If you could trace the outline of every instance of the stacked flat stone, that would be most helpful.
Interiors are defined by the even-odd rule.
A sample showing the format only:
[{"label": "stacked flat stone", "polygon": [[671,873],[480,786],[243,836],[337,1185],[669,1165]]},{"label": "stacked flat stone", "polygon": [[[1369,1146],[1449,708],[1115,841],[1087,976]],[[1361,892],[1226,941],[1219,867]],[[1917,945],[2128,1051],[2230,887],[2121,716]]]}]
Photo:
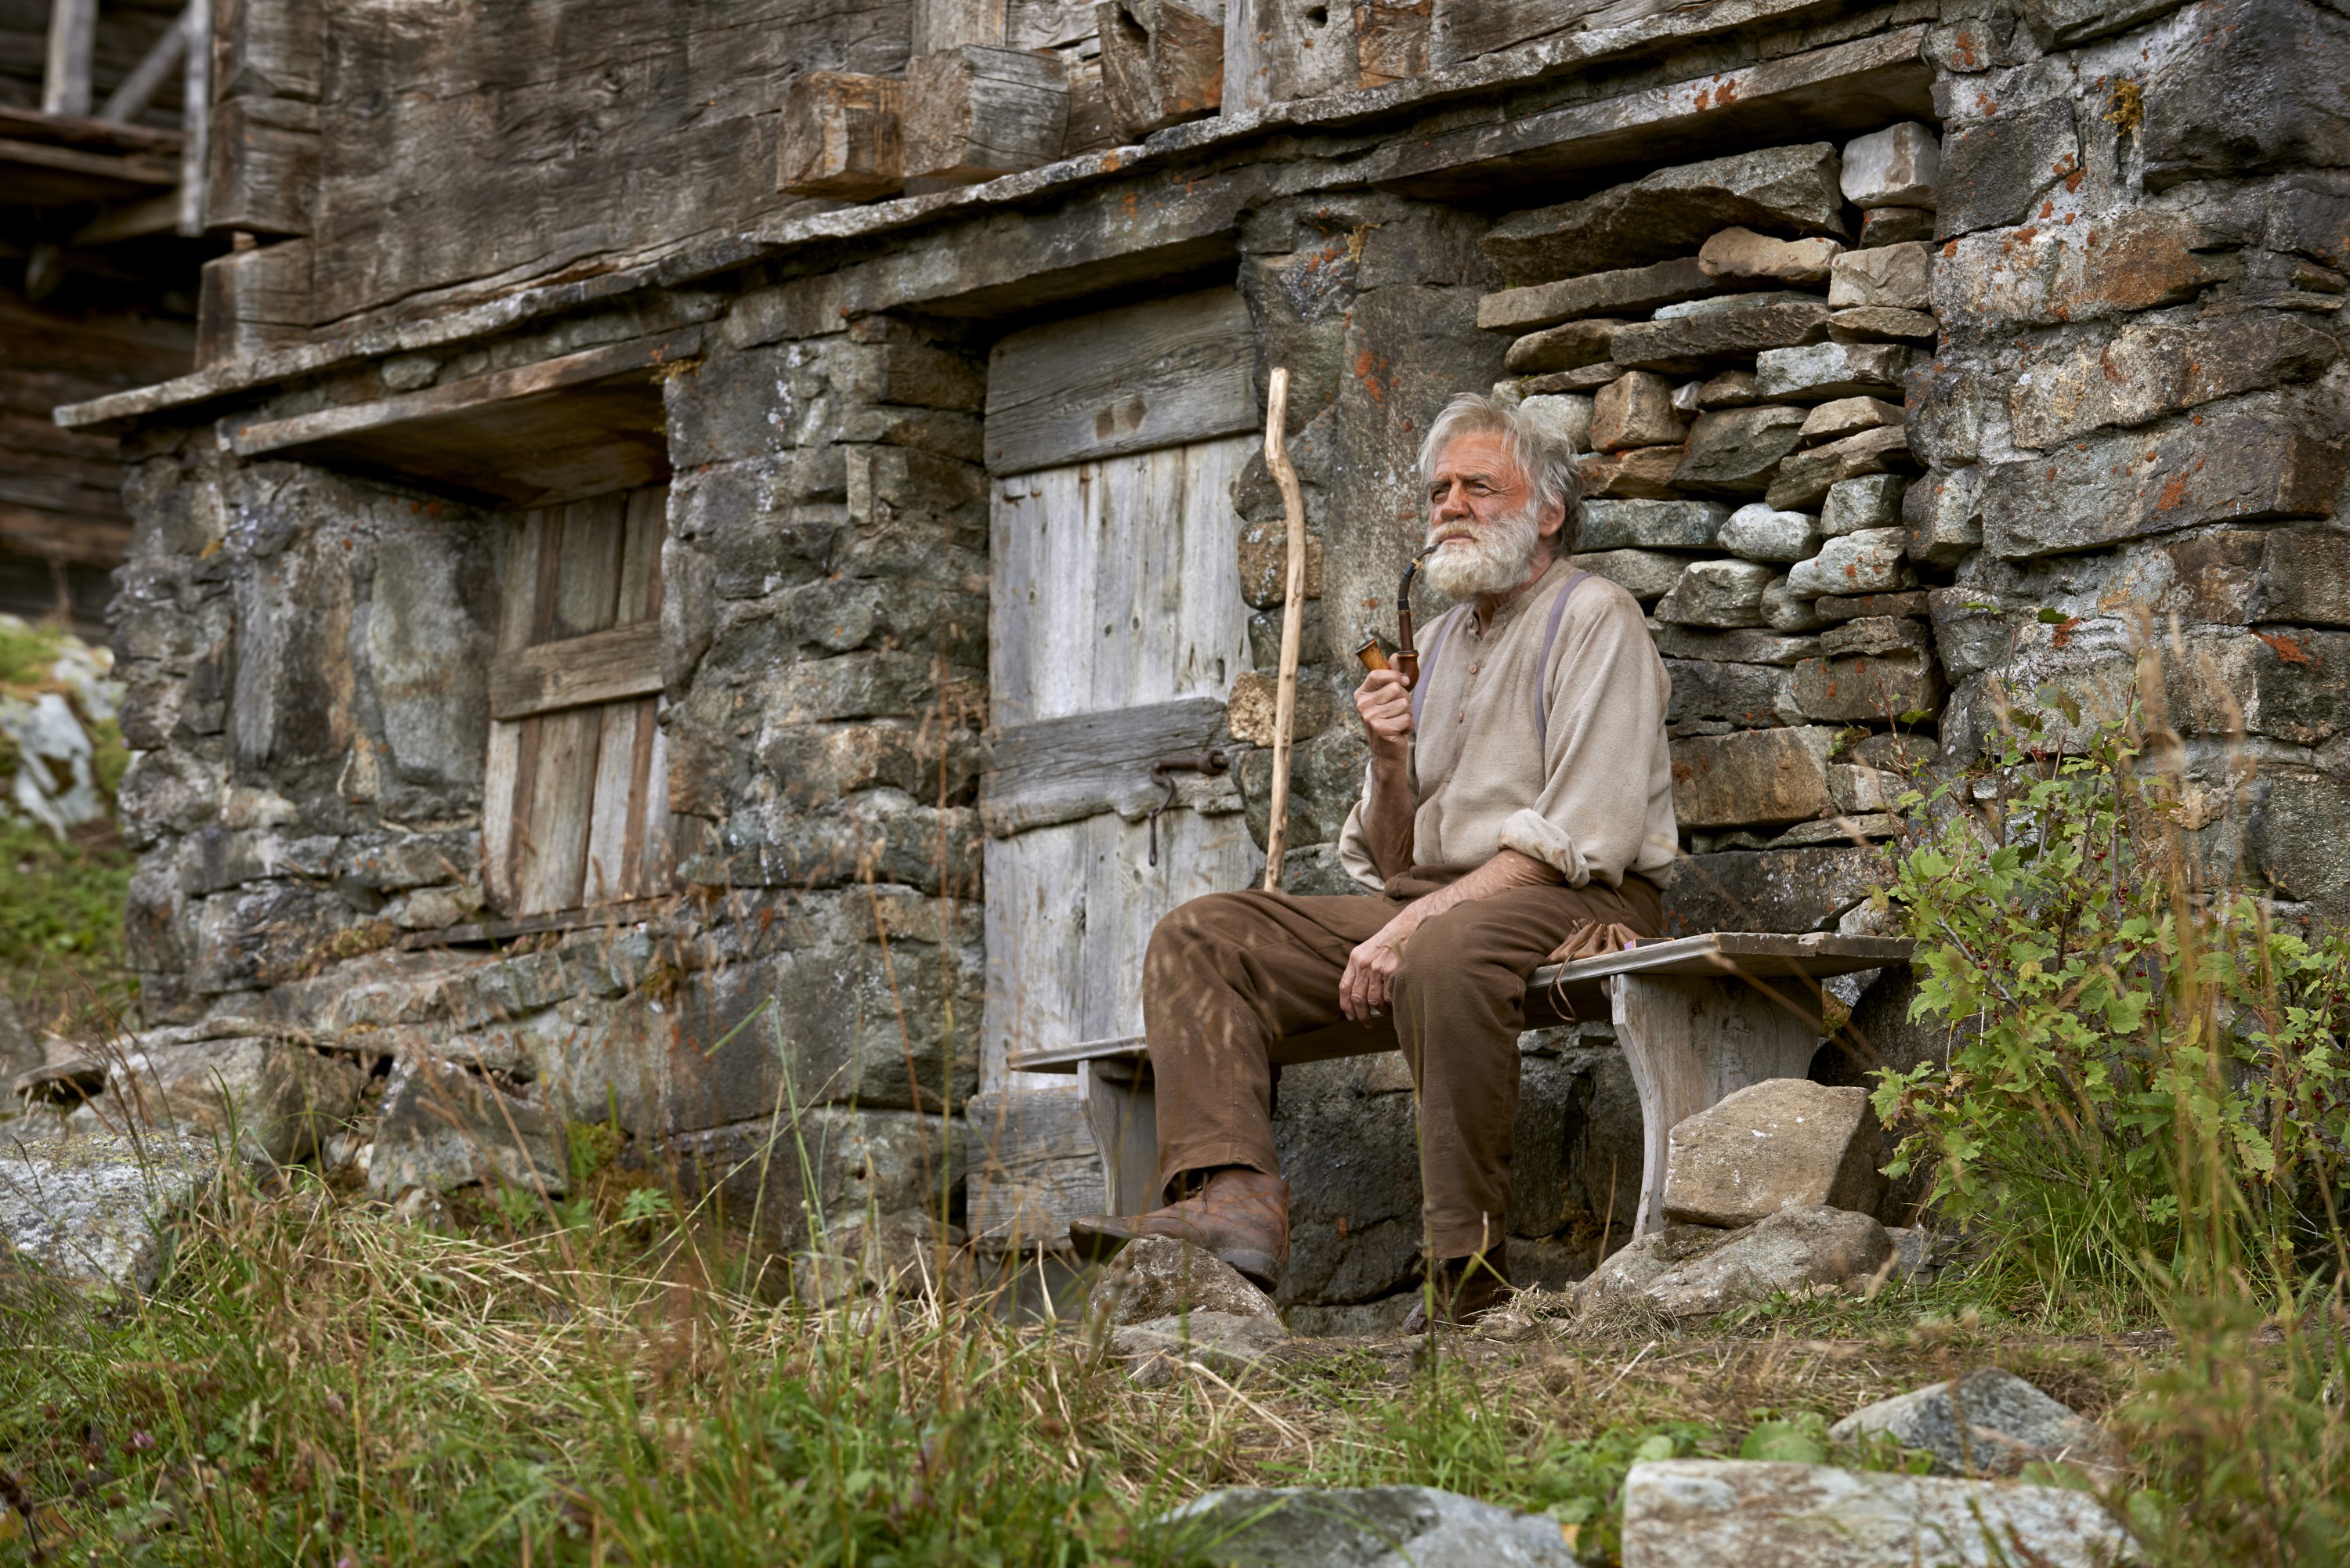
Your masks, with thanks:
[{"label": "stacked flat stone", "polygon": [[1577,202],[1505,216],[1486,244],[1511,287],[1485,298],[1480,322],[1514,334],[1504,388],[1585,452],[1586,515],[1575,564],[1622,585],[1645,606],[1671,677],[1679,816],[1695,850],[1839,843],[1890,832],[1887,805],[1900,791],[1883,768],[1922,750],[1897,733],[1933,725],[1943,691],[1917,566],[1946,567],[1948,554],[1916,556],[1902,511],[1912,462],[1903,413],[1908,376],[1939,333],[1930,292],[1939,144],[1930,128],[1910,121],[1850,141],[1775,149],[1664,171]]}]

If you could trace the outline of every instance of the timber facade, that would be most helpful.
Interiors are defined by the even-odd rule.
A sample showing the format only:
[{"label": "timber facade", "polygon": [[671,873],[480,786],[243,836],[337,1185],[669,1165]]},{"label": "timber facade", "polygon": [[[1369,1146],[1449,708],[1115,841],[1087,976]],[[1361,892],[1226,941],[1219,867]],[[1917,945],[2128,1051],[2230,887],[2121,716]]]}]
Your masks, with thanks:
[{"label": "timber facade", "polygon": [[[243,0],[242,54],[219,68],[213,119],[246,126],[213,185],[235,190],[254,242],[206,267],[194,373],[59,410],[63,427],[120,436],[133,531],[111,616],[135,760],[121,806],[143,856],[130,918],[151,1028],[183,1043],[274,1034],[390,1068],[369,1176],[389,1198],[420,1168],[388,1147],[400,1096],[448,1079],[541,1118],[603,1121],[774,1231],[952,1205],[981,1250],[1016,1254],[1101,1200],[1102,1172],[1068,1080],[1019,1071],[1023,1055],[1138,1032],[1140,945],[1172,902],[1253,882],[1263,862],[1284,538],[1261,444],[1268,372],[1290,369],[1288,431],[1313,532],[1286,886],[1342,891],[1333,846],[1365,762],[1347,695],[1422,524],[1412,454],[1447,398],[1504,386],[1588,452],[1581,561],[1641,597],[1669,669],[1685,859],[1667,909],[1675,931],[1864,929],[1898,793],[1980,760],[2009,710],[2053,686],[2088,723],[2126,711],[2141,673],[2208,867],[2314,920],[2350,910],[2350,796],[2338,661],[2350,659],[2349,409],[2338,312],[2350,273],[2350,15],[2310,0],[1773,0],[1184,5],[420,4]],[[1415,1270],[1419,1230],[1408,1080],[1392,1056],[1292,1069],[1277,1122],[1297,1201],[1287,1303],[1326,1328],[1381,1322]],[[1605,1024],[1526,1037],[1513,1254],[1573,1272],[1638,1199],[1638,1116]],[[1901,1049],[1902,980],[1846,992],[1887,1055]],[[1214,752],[1225,768],[1152,774],[1158,759]]]}]

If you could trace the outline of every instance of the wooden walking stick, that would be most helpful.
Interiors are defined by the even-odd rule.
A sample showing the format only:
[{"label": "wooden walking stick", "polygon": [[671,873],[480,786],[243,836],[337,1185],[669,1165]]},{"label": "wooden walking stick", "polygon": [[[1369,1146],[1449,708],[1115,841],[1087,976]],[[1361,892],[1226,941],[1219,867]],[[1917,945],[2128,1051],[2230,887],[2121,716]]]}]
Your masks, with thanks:
[{"label": "wooden walking stick", "polygon": [[1284,427],[1289,377],[1285,367],[1275,367],[1269,379],[1264,450],[1268,468],[1281,492],[1287,518],[1287,564],[1281,647],[1276,691],[1275,731],[1269,804],[1269,830],[1263,888],[1279,891],[1284,853],[1294,726],[1295,714],[1306,560],[1305,520],[1298,479],[1285,450]]}]

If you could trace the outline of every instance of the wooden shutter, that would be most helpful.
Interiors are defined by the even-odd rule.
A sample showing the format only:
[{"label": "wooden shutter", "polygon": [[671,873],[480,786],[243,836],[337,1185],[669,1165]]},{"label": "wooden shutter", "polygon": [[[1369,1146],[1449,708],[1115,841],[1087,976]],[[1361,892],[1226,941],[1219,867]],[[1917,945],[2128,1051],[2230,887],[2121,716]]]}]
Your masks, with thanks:
[{"label": "wooden shutter", "polygon": [[668,493],[666,485],[595,497],[525,513],[507,556],[498,652],[490,671],[492,722],[484,816],[484,881],[498,913],[519,917],[650,898],[670,890],[675,847],[659,715],[660,566]]}]

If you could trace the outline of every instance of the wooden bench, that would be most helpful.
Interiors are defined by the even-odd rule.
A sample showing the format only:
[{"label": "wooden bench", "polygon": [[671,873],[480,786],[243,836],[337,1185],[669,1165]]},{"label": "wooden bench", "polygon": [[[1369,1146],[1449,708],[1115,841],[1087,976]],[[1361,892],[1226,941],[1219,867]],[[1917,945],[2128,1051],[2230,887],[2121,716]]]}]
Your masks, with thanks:
[{"label": "wooden bench", "polygon": [[[1527,985],[1528,1028],[1610,1016],[1639,1095],[1644,1122],[1644,1160],[1635,1237],[1663,1225],[1662,1191],[1669,1135],[1677,1123],[1741,1088],[1773,1077],[1804,1077],[1822,1038],[1823,979],[1908,961],[1912,945],[1902,939],[1722,932],[1645,941],[1632,950],[1537,970]],[[1077,1075],[1086,1114],[1103,1158],[1109,1212],[1136,1214],[1154,1206],[1158,1146],[1154,1086],[1141,1038],[1128,1037],[1014,1054],[1008,1064],[1014,1070]],[[1346,1023],[1277,1042],[1272,1059],[1285,1065],[1399,1049],[1391,1025]]]}]

